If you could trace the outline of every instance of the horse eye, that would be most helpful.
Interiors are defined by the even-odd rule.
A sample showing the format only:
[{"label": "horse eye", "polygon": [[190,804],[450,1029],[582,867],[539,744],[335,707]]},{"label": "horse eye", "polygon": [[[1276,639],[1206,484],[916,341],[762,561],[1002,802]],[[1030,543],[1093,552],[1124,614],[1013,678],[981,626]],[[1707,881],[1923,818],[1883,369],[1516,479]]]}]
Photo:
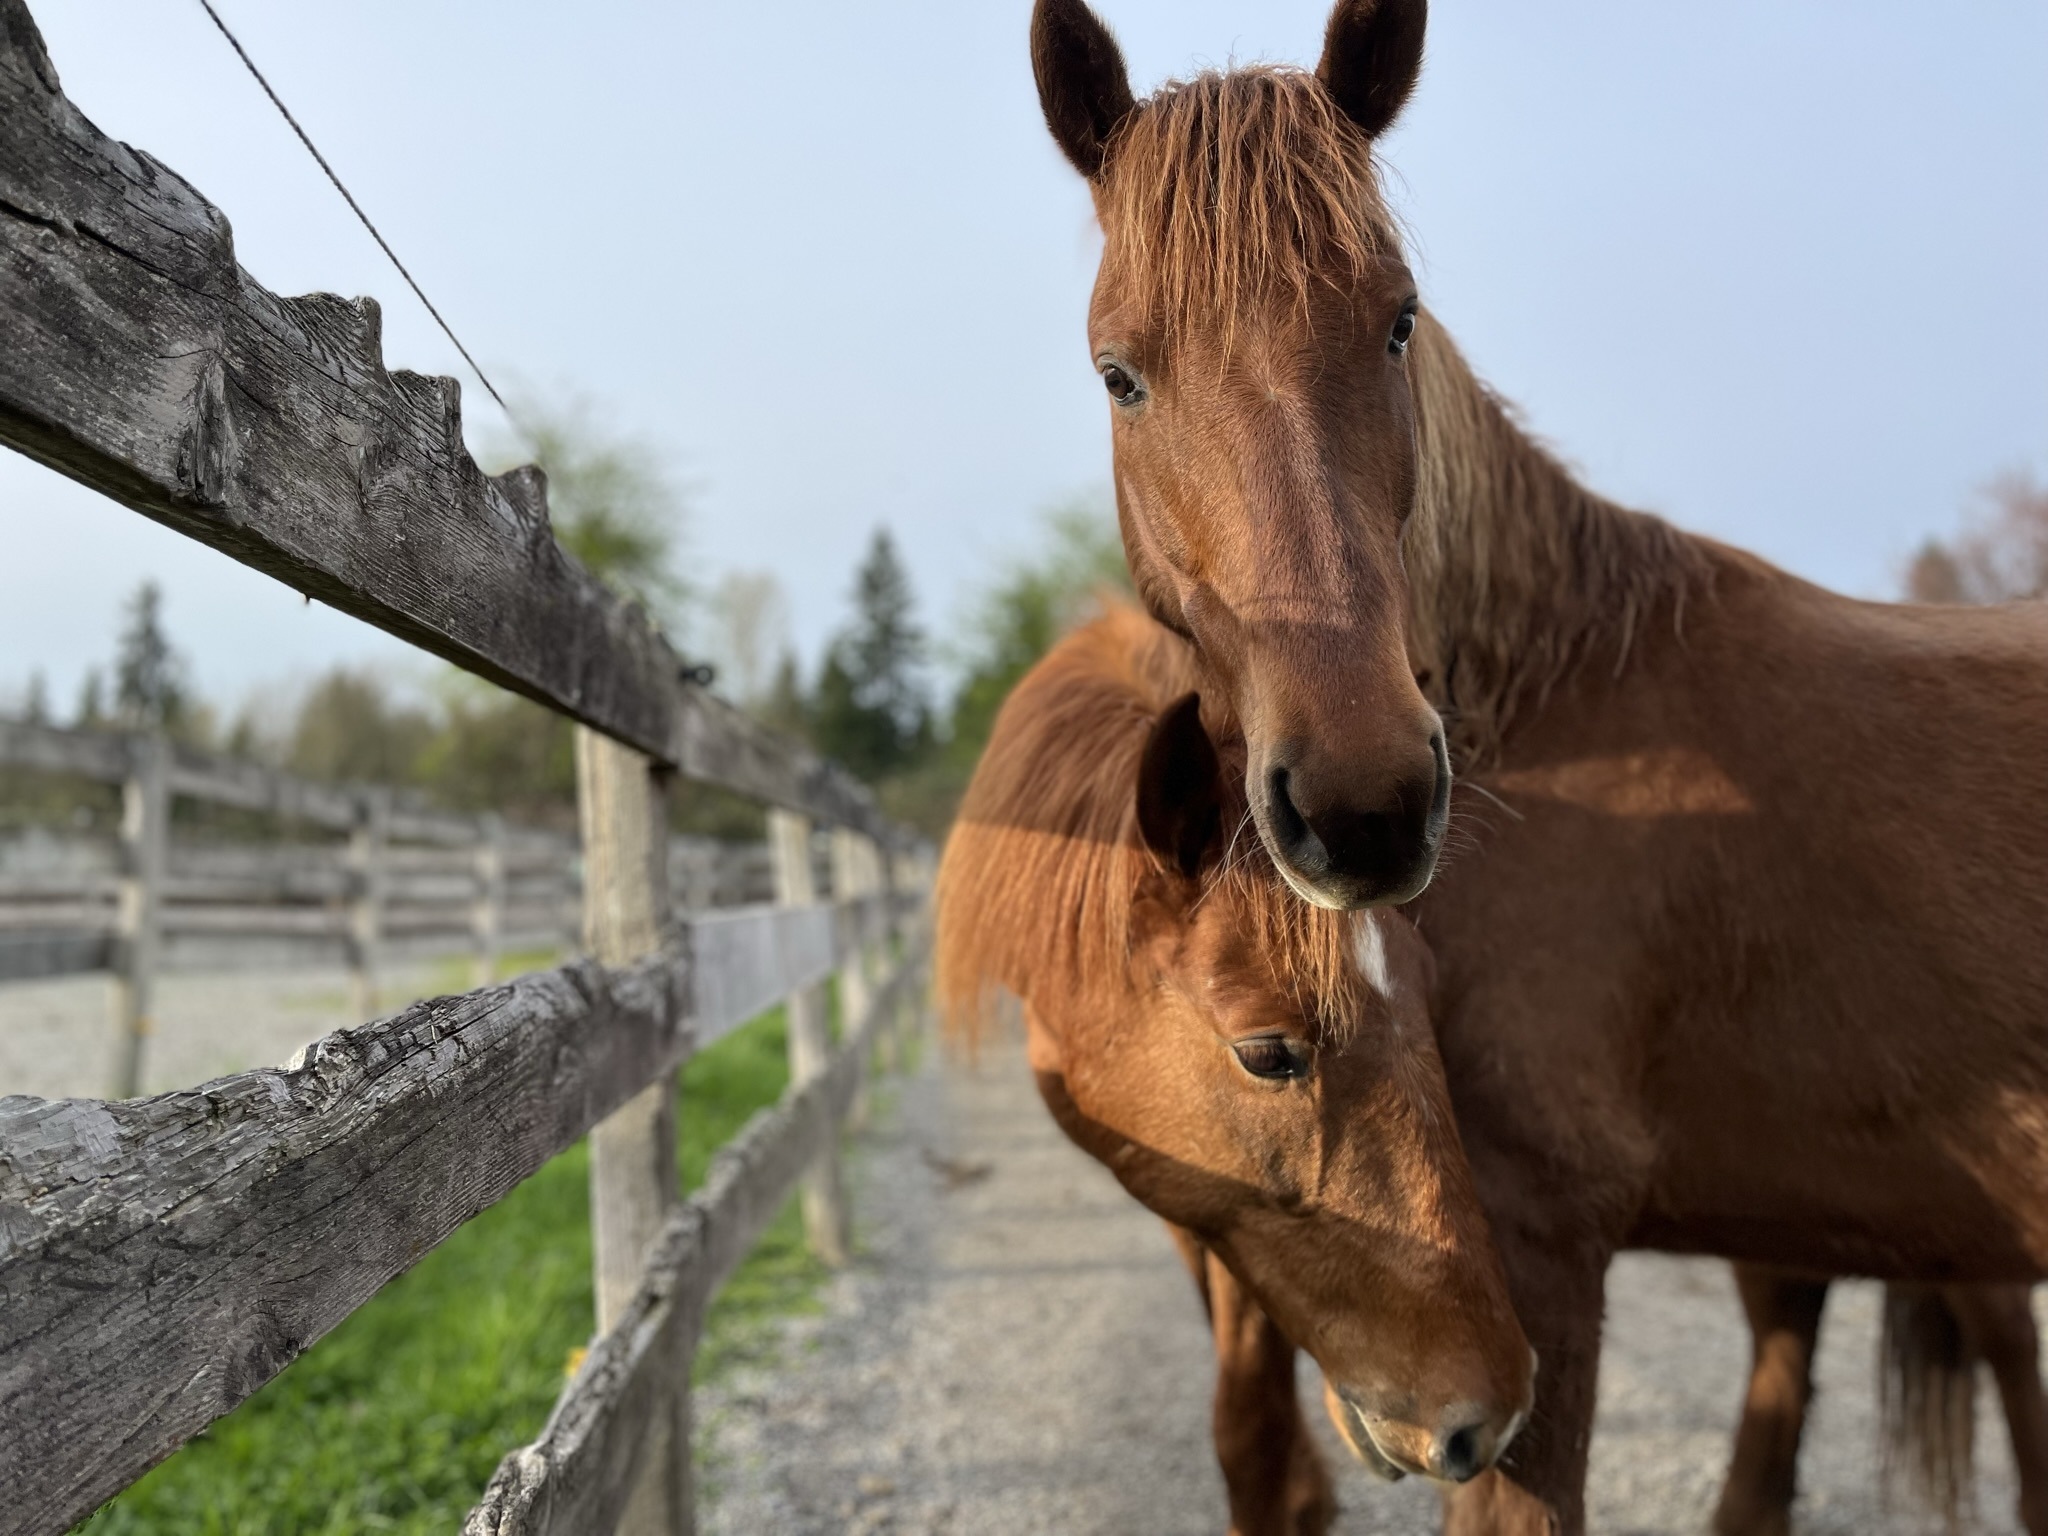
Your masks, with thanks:
[{"label": "horse eye", "polygon": [[1134,378],[1118,365],[1110,364],[1102,368],[1101,375],[1111,397],[1118,405],[1129,405],[1143,398],[1143,390]]},{"label": "horse eye", "polygon": [[1272,1080],[1281,1080],[1304,1077],[1308,1074],[1309,1064],[1306,1048],[1285,1037],[1262,1037],[1236,1042],[1233,1049],[1241,1065],[1255,1077]]},{"label": "horse eye", "polygon": [[1390,353],[1397,356],[1404,354],[1415,330],[1416,322],[1416,313],[1412,310],[1404,310],[1398,317],[1393,327],[1388,344]]}]

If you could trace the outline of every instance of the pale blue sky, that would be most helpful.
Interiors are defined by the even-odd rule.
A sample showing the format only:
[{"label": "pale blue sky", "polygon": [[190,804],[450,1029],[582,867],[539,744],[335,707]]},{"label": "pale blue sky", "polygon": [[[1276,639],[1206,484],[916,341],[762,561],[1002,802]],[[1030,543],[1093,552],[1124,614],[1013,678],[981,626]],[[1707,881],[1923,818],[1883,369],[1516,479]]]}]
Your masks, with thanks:
[{"label": "pale blue sky", "polygon": [[[701,487],[692,545],[698,568],[771,567],[788,587],[806,654],[842,616],[851,565],[879,521],[899,532],[929,618],[942,624],[1002,553],[1028,541],[1037,508],[1107,479],[1106,417],[1080,328],[1094,252],[1084,191],[1043,136],[1025,61],[1026,0],[744,4],[415,0],[217,1],[487,368],[590,393]],[[1853,592],[1884,595],[1919,537],[1951,526],[1975,486],[2002,469],[2048,463],[2048,10],[2034,1],[1740,0],[1708,8],[1609,0],[1438,0],[1421,90],[1386,149],[1428,299],[1482,370],[1599,488]],[[271,288],[379,295],[393,364],[458,373],[457,361],[230,55],[194,0],[32,0],[68,92],[97,123],[181,171],[232,217],[242,263]],[[84,666],[105,656],[120,599],[146,574],[167,586],[169,620],[205,691],[232,704],[250,686],[404,648],[3,452],[0,459],[0,698],[41,668],[67,708]],[[1140,84],[1228,58],[1312,61],[1326,7],[1318,0],[1107,0]],[[494,425],[487,397],[465,379],[472,433]]]}]

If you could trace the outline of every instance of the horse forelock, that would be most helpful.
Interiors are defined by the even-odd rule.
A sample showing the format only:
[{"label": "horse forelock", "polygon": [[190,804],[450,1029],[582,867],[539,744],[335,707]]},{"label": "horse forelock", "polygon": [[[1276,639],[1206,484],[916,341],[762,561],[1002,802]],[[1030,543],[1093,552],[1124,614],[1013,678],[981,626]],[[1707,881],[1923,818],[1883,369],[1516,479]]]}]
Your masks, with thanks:
[{"label": "horse forelock", "polygon": [[1167,83],[1130,113],[1116,133],[1094,193],[1105,241],[1101,281],[1173,331],[1199,324],[1221,327],[1226,342],[1238,318],[1254,304],[1287,297],[1304,309],[1314,286],[1354,284],[1380,256],[1400,251],[1396,225],[1382,197],[1369,143],[1312,73],[1283,66],[1251,66]]},{"label": "horse forelock", "polygon": [[[1512,724],[1591,659],[1618,669],[1654,617],[1678,621],[1690,596],[1708,587],[1712,570],[1701,546],[1661,520],[1625,510],[1586,490],[1472,373],[1447,335],[1426,313],[1411,352],[1418,435],[1419,497],[1403,538],[1411,596],[1411,654],[1451,728],[1462,768],[1487,763]],[[1104,242],[1101,288],[1172,334],[1208,333],[1228,356],[1239,325],[1270,317],[1276,301],[1306,315],[1316,289],[1356,286],[1381,259],[1401,253],[1398,224],[1386,204],[1371,145],[1312,73],[1283,66],[1251,66],[1168,83],[1130,113],[1116,131],[1094,191]]]},{"label": "horse forelock", "polygon": [[937,919],[936,989],[948,1034],[974,1041],[999,993],[1014,993],[1050,1024],[1079,1007],[1127,1007],[1142,985],[1132,966],[1141,910],[1149,893],[1174,904],[1180,921],[1212,905],[1249,940],[1274,985],[1333,1038],[1354,1027],[1367,1008],[1368,983],[1360,973],[1354,925],[1362,916],[1315,908],[1287,891],[1247,818],[1242,797],[1242,753],[1228,720],[1211,720],[1225,764],[1221,854],[1210,859],[1191,888],[1165,868],[1140,837],[1134,803],[1139,764],[1152,723],[1167,706],[1202,682],[1189,644],[1134,609],[1119,606],[1061,640],[1019,683],[1003,706],[946,845],[935,892]]}]

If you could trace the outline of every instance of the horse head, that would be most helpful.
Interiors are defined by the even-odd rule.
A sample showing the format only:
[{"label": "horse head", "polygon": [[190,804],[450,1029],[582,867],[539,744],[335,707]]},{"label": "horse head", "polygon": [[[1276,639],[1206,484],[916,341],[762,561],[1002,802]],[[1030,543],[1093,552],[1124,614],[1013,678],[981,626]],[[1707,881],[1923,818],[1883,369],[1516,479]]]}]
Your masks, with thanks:
[{"label": "horse head", "polygon": [[1259,834],[1283,875],[1304,899],[1333,909],[1399,903],[1419,893],[1431,877],[1448,819],[1450,772],[1442,727],[1410,668],[1401,535],[1418,490],[1415,412],[1405,356],[1418,323],[1418,296],[1375,176],[1371,145],[1403,107],[1421,65],[1424,0],[1340,0],[1316,72],[1264,67],[1205,74],[1135,101],[1115,39],[1081,0],[1037,0],[1031,49],[1041,102],[1055,140],[1089,182],[1105,244],[1088,317],[1089,347],[1110,399],[1116,495],[1125,549],[1140,596],[1153,615],[1195,643],[1228,696],[1248,743],[1246,791]]},{"label": "horse head", "polygon": [[1533,1366],[1462,1150],[1428,1011],[1431,960],[1411,925],[1391,911],[1335,912],[1304,904],[1279,881],[1254,838],[1233,838],[1245,814],[1235,737],[1220,752],[1203,723],[1185,645],[1128,610],[1069,637],[1021,683],[1005,705],[948,844],[937,893],[941,992],[955,1018],[989,985],[1021,997],[1039,1090],[1060,1126],[1152,1211],[1195,1234],[1225,1263],[1290,1339],[1314,1357],[1340,1397],[1352,1446],[1378,1469],[1461,1481],[1491,1466],[1529,1409]]}]

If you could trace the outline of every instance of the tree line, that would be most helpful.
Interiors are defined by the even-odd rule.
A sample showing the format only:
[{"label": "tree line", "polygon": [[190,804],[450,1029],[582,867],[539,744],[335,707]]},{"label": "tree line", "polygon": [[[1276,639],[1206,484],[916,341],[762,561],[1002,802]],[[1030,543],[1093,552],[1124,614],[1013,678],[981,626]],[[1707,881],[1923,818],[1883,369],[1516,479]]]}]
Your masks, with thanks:
[{"label": "tree line", "polygon": [[[519,411],[528,434],[515,451],[546,470],[556,536],[591,571],[647,608],[693,658],[713,663],[718,690],[778,729],[804,740],[872,784],[893,816],[942,835],[1008,687],[1105,592],[1128,588],[1120,548],[1108,509],[1082,502],[1048,513],[1037,553],[1010,562],[943,638],[933,638],[891,532],[876,528],[847,591],[848,613],[814,668],[802,667],[786,637],[786,607],[772,575],[739,571],[702,590],[684,577],[688,497],[643,442],[606,434],[587,407],[526,400]],[[157,730],[186,745],[265,763],[313,780],[411,786],[452,811],[495,810],[525,823],[574,828],[575,796],[571,727],[554,713],[449,666],[410,686],[373,666],[337,666],[316,677],[283,709],[250,704],[229,719],[194,689],[189,666],[168,632],[161,589],[146,582],[125,603],[110,663],[89,670],[64,724],[91,729]],[[37,775],[0,771],[0,819],[104,828],[119,814],[109,794]],[[675,802],[678,828],[737,838],[761,835],[758,807],[695,785]],[[24,714],[38,722],[61,723],[40,676],[31,677]]]}]

